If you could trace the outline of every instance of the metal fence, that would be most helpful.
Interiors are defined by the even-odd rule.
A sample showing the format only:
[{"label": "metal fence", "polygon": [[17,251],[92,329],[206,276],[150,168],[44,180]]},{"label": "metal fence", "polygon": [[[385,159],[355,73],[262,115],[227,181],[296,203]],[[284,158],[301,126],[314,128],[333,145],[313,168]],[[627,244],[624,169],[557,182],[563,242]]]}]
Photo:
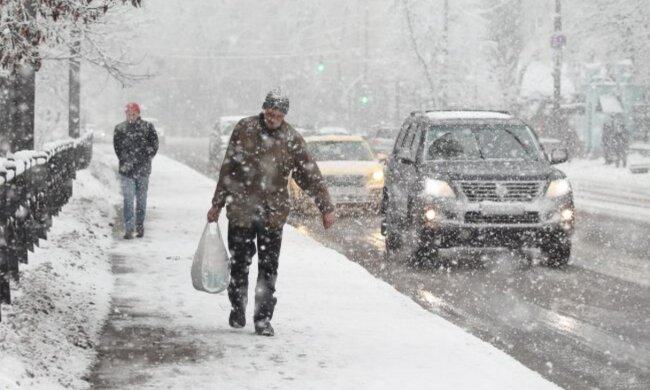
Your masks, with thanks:
[{"label": "metal fence", "polygon": [[87,168],[91,160],[93,139],[92,132],[80,138],[48,144],[43,151],[21,151],[6,159],[0,159],[0,304],[11,304],[10,281],[19,282],[19,263],[28,263],[28,251],[33,251],[35,246],[39,246],[39,240],[45,240],[52,223],[52,218],[57,215],[72,195],[73,183],[77,170]]}]

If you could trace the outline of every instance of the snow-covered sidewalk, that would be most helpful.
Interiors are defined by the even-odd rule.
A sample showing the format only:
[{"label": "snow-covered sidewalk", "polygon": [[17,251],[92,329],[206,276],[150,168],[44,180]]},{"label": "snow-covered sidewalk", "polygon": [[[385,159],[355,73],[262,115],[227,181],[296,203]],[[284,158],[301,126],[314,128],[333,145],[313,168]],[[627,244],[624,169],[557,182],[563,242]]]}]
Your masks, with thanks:
[{"label": "snow-covered sidewalk", "polygon": [[[618,168],[611,165],[605,165],[602,158],[597,160],[577,159],[557,167],[567,174],[573,186],[576,205],[579,212],[583,210],[633,220],[650,221],[650,173],[643,173],[637,174],[633,173],[627,168]],[[629,160],[629,164],[650,164],[650,157],[631,154]]]},{"label": "snow-covered sidewalk", "polygon": [[[205,223],[205,217],[215,183],[190,169],[160,155],[155,160],[149,195],[149,206],[145,238],[130,241],[116,240],[110,252],[115,278],[111,311],[100,343],[97,365],[88,377],[97,389],[361,389],[432,388],[443,389],[553,389],[557,387],[499,350],[424,309],[340,254],[324,247],[289,226],[285,228],[277,288],[278,303],[273,321],[277,336],[270,338],[255,336],[250,322],[245,329],[235,330],[227,326],[229,304],[226,294],[210,295],[192,290],[190,278],[191,258]],[[117,193],[114,170],[116,162],[109,148],[97,148],[92,169],[110,187],[97,189],[96,198]],[[0,369],[0,388],[38,388],[25,382],[39,383],[39,377],[24,381],[24,374]],[[252,291],[256,277],[255,263],[250,276]],[[81,174],[78,185],[95,179]],[[98,321],[103,318],[100,311],[87,319]],[[22,360],[21,352],[17,349],[12,352],[16,361]],[[88,215],[92,215],[95,205],[87,201]],[[83,388],[83,382],[75,381],[70,388]],[[96,237],[100,247],[108,244],[104,238]],[[19,349],[24,340],[12,339]],[[50,247],[60,247],[54,236]],[[250,302],[248,318],[253,316]],[[228,222],[221,220],[222,230]],[[107,268],[100,262],[99,270]],[[105,220],[91,222],[109,223]]]}]

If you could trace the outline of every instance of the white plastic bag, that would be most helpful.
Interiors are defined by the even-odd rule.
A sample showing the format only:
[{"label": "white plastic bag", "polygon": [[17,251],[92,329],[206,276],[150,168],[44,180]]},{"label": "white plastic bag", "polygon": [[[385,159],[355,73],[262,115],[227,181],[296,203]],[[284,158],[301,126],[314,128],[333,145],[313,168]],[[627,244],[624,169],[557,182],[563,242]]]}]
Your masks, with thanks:
[{"label": "white plastic bag", "polygon": [[225,246],[217,223],[207,223],[197,249],[194,256],[191,272],[192,283],[195,289],[209,293],[215,294],[223,291],[227,288],[230,278],[229,256]]}]

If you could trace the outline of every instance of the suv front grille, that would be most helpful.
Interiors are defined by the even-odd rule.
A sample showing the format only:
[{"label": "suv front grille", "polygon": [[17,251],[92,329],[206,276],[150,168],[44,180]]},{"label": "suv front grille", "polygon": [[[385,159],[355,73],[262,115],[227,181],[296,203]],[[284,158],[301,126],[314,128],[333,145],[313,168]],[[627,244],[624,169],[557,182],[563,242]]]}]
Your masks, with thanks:
[{"label": "suv front grille", "polygon": [[528,224],[539,223],[539,214],[536,212],[529,212],[519,215],[485,215],[478,212],[467,212],[465,215],[465,222],[477,224],[481,223],[490,224]]},{"label": "suv front grille", "polygon": [[365,176],[361,175],[348,175],[340,176],[328,175],[323,177],[325,182],[328,186],[337,187],[362,187],[366,185],[367,180]]},{"label": "suv front grille", "polygon": [[461,181],[457,183],[470,202],[490,201],[497,202],[530,202],[539,196],[543,186],[543,182],[535,181]]}]

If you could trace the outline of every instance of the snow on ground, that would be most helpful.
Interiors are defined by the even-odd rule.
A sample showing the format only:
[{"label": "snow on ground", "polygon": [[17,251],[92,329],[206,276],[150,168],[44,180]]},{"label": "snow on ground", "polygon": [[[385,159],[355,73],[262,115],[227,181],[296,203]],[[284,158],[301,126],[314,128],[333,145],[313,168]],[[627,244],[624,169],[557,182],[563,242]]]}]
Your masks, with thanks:
[{"label": "snow on ground", "polygon": [[[277,337],[267,338],[254,335],[251,322],[253,282],[250,287],[249,322],[245,329],[233,330],[227,324],[229,305],[226,294],[210,295],[192,290],[190,278],[191,258],[203,228],[214,185],[213,181],[161,155],[156,158],[150,186],[150,210],[144,239],[117,242],[112,255],[121,262],[113,298],[115,305],[108,327],[116,333],[104,339],[95,376],[100,388],[123,389],[141,388],[204,389],[317,389],[344,388],[393,389],[397,388],[482,389],[552,389],[557,387],[499,350],[424,309],[340,254],[299,233],[288,225],[285,229],[277,289],[278,304],[273,322]],[[147,340],[139,346],[137,340],[128,339],[120,344],[120,334],[128,336],[138,332]],[[110,153],[95,153],[95,159],[114,159]],[[256,278],[256,267],[251,267],[251,282]],[[155,353],[142,353],[138,348],[150,348]]]},{"label": "snow on ground", "polygon": [[[30,264],[21,268],[21,283],[13,288],[14,305],[3,305],[3,321],[0,325],[0,389],[85,389],[93,375],[104,381],[104,388],[170,388],[175,389],[250,388],[355,388],[392,389],[400,387],[417,388],[547,389],[556,387],[509,356],[424,309],[366,272],[363,268],[287,226],[285,232],[277,294],[279,301],[273,323],[278,334],[273,339],[255,336],[250,323],[244,330],[233,330],[227,326],[229,303],[224,293],[214,296],[192,290],[189,272],[192,255],[204,225],[204,219],[215,182],[161,155],[156,158],[151,182],[147,234],[143,240],[115,241],[110,223],[115,220],[113,205],[118,201],[114,159],[109,146],[98,147],[90,173],[81,171],[75,185],[75,196],[56,220],[48,241],[30,257]],[[643,214],[650,191],[650,174],[632,174],[626,169],[605,166],[598,160],[577,160],[560,166],[573,181],[578,207],[627,217],[648,218]],[[164,348],[175,349],[174,358],[140,359],[130,343],[132,356],[98,364],[97,372],[90,373],[103,322],[109,312],[109,294],[112,290],[111,324],[119,338],[128,336],[122,332],[157,330],[164,341],[150,343],[143,332],[145,354],[150,357],[167,353]],[[111,274],[110,257],[122,261],[115,277]],[[248,318],[252,317],[252,282]],[[102,344],[103,352],[119,346]],[[251,282],[257,274],[252,266]],[[222,230],[228,221],[221,219]],[[611,203],[618,198],[623,204]]]},{"label": "snow on ground", "polygon": [[74,185],[74,196],[58,217],[54,217],[54,225],[48,235],[49,240],[41,242],[41,247],[29,256],[30,263],[20,267],[21,282],[17,285],[12,283],[13,305],[2,305],[3,317],[0,323],[0,390],[35,389],[51,390],[87,387],[87,382],[83,379],[88,373],[88,367],[93,361],[103,322],[110,307],[109,295],[113,285],[113,279],[107,253],[112,242],[110,223],[113,219],[113,207],[105,198],[105,189],[88,171],[81,171]]},{"label": "snow on ground", "polygon": [[[224,294],[213,296],[192,290],[189,273],[192,255],[201,233],[214,182],[165,157],[156,157],[151,184],[147,232],[145,239],[114,242],[111,224],[115,219],[113,207],[119,200],[115,172],[115,161],[109,145],[98,146],[90,172],[80,172],[75,185],[75,196],[55,220],[49,238],[21,269],[21,283],[13,288],[14,305],[3,305],[3,321],[0,325],[0,390],[29,389],[87,389],[88,379],[97,378],[108,388],[170,388],[174,389],[251,388],[420,388],[543,389],[556,387],[502,352],[427,311],[342,256],[287,226],[285,232],[277,294],[279,301],[273,323],[278,335],[272,339],[253,335],[251,324],[241,331],[227,327],[228,301]],[[573,181],[578,206],[629,217],[646,218],[650,174],[638,175],[593,161],[579,160],[560,166]],[[113,303],[108,322],[118,338],[140,337],[135,330],[142,332],[143,360],[133,345],[121,346],[130,350],[124,360],[99,361],[95,373],[90,373],[101,328],[108,314],[111,290]],[[99,351],[108,356],[120,343],[106,344],[105,334]],[[114,283],[110,262],[121,264]],[[251,282],[256,278],[255,267],[251,269]],[[628,203],[611,205],[616,198]],[[252,316],[252,290],[248,318]],[[172,349],[174,358],[164,357]]]},{"label": "snow on ground", "polygon": [[[577,159],[568,163],[562,164],[557,167],[568,175],[573,187],[576,206],[578,213],[582,210],[635,220],[650,221],[650,173],[633,174],[628,168],[618,168],[612,165],[605,165],[603,159],[590,160],[586,159]],[[628,164],[650,163],[650,157],[632,154],[629,159]]]}]

